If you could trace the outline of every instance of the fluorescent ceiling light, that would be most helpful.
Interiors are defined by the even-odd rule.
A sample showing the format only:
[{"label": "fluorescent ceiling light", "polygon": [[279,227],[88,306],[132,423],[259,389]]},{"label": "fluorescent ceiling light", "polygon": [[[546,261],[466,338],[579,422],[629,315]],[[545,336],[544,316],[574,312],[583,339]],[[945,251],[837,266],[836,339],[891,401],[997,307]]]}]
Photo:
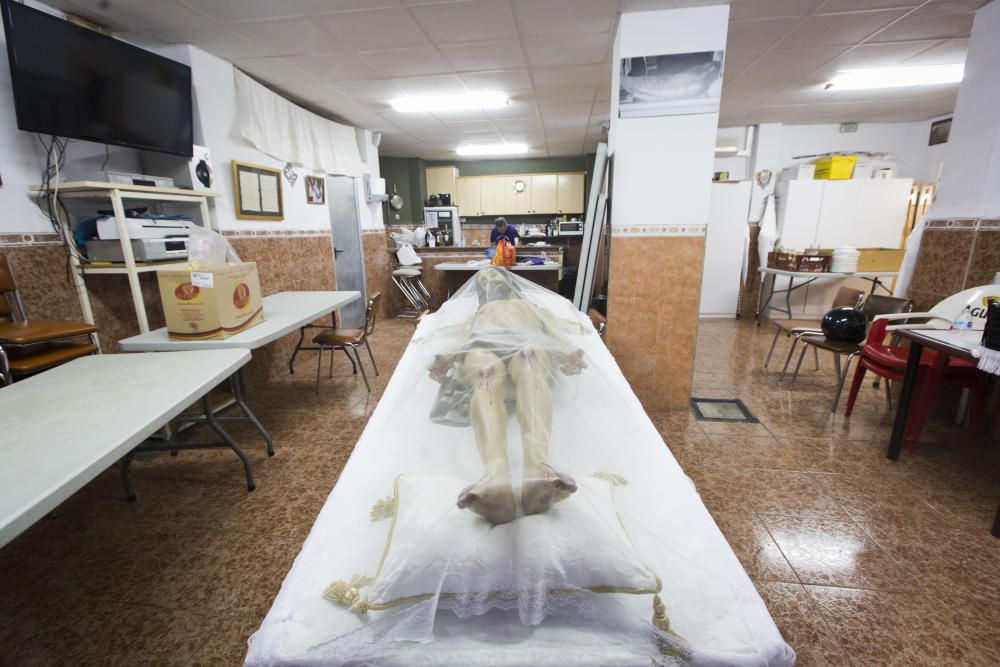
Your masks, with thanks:
[{"label": "fluorescent ceiling light", "polygon": [[937,65],[846,70],[840,71],[825,89],[844,90],[885,88],[955,83],[962,81],[964,70],[964,64],[955,64],[951,65]]},{"label": "fluorescent ceiling light", "polygon": [[737,153],[739,148],[735,146],[715,146],[715,153]]},{"label": "fluorescent ceiling light", "polygon": [[478,144],[459,146],[456,150],[456,154],[464,156],[483,155],[503,155],[522,154],[528,152],[529,148],[526,144],[513,143],[509,144],[488,144],[476,145]]},{"label": "fluorescent ceiling light", "polygon": [[441,95],[410,97],[403,97],[392,100],[391,105],[394,110],[401,112],[420,112],[455,111],[498,108],[507,106],[509,101],[505,93],[497,92],[489,92],[487,93],[472,93],[453,95]]}]

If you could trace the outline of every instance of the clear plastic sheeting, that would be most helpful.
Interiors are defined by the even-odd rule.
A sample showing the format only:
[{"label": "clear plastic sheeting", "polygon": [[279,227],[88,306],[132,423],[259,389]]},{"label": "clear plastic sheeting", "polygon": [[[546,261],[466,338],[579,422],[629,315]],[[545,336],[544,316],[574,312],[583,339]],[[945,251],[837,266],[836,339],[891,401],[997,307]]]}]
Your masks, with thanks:
[{"label": "clear plastic sheeting", "polygon": [[587,319],[566,300],[500,267],[483,268],[435,313],[425,316],[260,631],[251,640],[247,664],[452,665],[677,665],[682,664],[787,665],[793,660],[748,579]]}]

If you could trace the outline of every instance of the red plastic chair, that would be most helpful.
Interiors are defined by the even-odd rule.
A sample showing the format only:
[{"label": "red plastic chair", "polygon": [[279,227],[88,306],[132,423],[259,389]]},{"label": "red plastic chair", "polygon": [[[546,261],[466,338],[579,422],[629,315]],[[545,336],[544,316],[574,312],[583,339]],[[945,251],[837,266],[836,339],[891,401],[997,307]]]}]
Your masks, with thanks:
[{"label": "red plastic chair", "polygon": [[[935,351],[924,349],[918,370],[916,392],[911,403],[910,412],[904,437],[904,446],[911,447],[918,441],[927,417],[928,411],[939,381],[955,387],[970,390],[970,426],[974,435],[981,433],[983,408],[989,388],[989,378],[984,373],[978,372],[974,364],[964,360],[950,358]],[[909,351],[909,347],[884,345],[890,318],[875,318],[862,350],[852,382],[844,416],[850,416],[865,375],[868,370],[885,379],[902,382]]]}]

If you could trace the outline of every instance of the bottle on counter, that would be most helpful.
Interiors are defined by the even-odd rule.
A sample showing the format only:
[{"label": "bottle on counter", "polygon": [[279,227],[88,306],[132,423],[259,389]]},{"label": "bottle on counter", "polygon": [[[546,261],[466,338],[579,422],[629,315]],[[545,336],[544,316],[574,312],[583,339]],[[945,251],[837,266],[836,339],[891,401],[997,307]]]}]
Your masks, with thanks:
[{"label": "bottle on counter", "polygon": [[970,305],[966,305],[960,314],[954,320],[951,328],[957,330],[972,330],[974,323]]},{"label": "bottle on counter", "polygon": [[448,246],[452,245],[451,240],[451,236],[450,234],[446,229],[443,233],[443,245]]},{"label": "bottle on counter", "polygon": [[437,234],[428,232],[427,235],[427,247],[435,247],[437,244]]}]

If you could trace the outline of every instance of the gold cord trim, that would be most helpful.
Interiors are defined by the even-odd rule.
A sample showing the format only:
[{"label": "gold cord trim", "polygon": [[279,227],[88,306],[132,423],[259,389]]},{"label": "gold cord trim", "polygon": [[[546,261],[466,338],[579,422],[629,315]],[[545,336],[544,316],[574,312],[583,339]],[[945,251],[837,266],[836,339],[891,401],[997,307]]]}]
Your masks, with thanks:
[{"label": "gold cord trim", "polygon": [[626,486],[628,483],[627,479],[619,474],[603,471],[592,474],[592,476],[607,482],[612,486]]}]

